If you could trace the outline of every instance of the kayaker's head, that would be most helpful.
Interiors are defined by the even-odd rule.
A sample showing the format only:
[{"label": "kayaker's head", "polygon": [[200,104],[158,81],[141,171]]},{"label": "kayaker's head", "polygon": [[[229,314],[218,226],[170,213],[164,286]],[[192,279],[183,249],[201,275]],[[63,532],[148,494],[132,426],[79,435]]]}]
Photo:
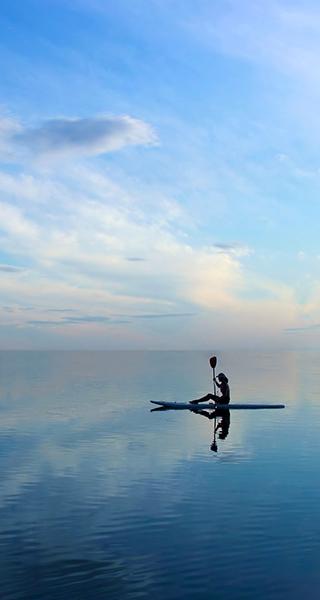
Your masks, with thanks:
[{"label": "kayaker's head", "polygon": [[224,373],[219,373],[217,376],[218,379],[222,382],[228,383],[228,379]]}]

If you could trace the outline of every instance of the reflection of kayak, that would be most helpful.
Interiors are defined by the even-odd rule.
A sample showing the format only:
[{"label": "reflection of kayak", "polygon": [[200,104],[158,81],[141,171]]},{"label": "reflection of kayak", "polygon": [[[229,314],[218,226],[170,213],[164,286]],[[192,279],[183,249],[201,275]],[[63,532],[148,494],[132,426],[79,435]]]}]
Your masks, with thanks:
[{"label": "reflection of kayak", "polygon": [[286,407],[282,404],[236,404],[232,403],[228,404],[216,404],[212,402],[206,403],[201,403],[193,404],[189,402],[187,403],[171,402],[151,401],[151,403],[161,406],[165,408],[176,409],[187,409],[191,410],[212,409],[224,410],[243,409],[281,409]]}]

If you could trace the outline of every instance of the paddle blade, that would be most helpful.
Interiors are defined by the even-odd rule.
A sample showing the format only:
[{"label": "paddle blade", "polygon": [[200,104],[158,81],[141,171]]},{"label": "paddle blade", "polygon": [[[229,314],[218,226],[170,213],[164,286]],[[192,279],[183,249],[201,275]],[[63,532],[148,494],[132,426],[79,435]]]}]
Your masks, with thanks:
[{"label": "paddle blade", "polygon": [[217,362],[217,358],[214,356],[209,359],[209,362],[212,369],[215,369]]}]

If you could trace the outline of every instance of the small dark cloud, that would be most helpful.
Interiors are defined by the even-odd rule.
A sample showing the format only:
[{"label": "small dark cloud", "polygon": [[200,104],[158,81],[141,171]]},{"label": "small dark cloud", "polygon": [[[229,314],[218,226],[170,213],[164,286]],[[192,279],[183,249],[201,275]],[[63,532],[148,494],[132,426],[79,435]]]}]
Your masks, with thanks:
[{"label": "small dark cloud", "polygon": [[130,322],[130,320],[122,319],[117,319],[113,320],[109,320],[111,321],[109,323],[113,325],[114,324],[129,324]]},{"label": "small dark cloud", "polygon": [[217,253],[222,254],[226,254],[238,256],[244,256],[249,254],[250,252],[248,247],[242,244],[237,242],[227,243],[218,243],[220,242],[213,244],[213,248],[215,249]]},{"label": "small dark cloud", "polygon": [[217,243],[213,244],[213,248],[215,249],[220,253],[237,253],[244,248],[243,247],[240,243],[234,243]]},{"label": "small dark cloud", "polygon": [[35,308],[31,306],[24,306],[18,305],[14,305],[12,306],[2,306],[1,309],[8,312],[15,313],[20,311],[21,312],[25,312],[29,311],[30,312],[35,310]]},{"label": "small dark cloud", "polygon": [[109,317],[101,316],[84,316],[74,317],[70,316],[72,317],[66,317],[62,320],[66,323],[72,323],[70,324],[77,323],[102,323],[109,322],[110,318]]},{"label": "small dark cloud", "polygon": [[219,243],[215,243],[213,246],[218,249],[223,250],[229,251],[234,249],[236,246],[233,244]]},{"label": "small dark cloud", "polygon": [[59,320],[32,320],[28,321],[27,325],[40,326],[62,326],[78,324],[95,323],[110,323],[111,319],[109,317],[97,315],[96,316],[81,316],[77,317],[69,316],[62,318]]},{"label": "small dark cloud", "polygon": [[173,318],[190,317],[195,316],[195,313],[165,313],[161,314],[145,314],[135,315],[130,318],[137,319],[156,319],[169,318]]},{"label": "small dark cloud", "polygon": [[151,127],[143,121],[125,115],[117,116],[85,118],[60,118],[48,120],[38,127],[32,128],[26,128],[12,136],[12,141],[18,146],[24,147],[33,154],[46,156],[63,155],[91,155],[107,153],[131,145],[149,145],[155,143],[156,137]]},{"label": "small dark cloud", "polygon": [[0,272],[13,273],[19,273],[25,270],[24,269],[24,268],[19,266],[6,264],[0,264]]},{"label": "small dark cloud", "polygon": [[284,332],[289,333],[301,333],[310,331],[311,332],[320,329],[320,324],[313,324],[315,325],[311,325],[303,327],[298,327],[288,328],[284,329]]},{"label": "small dark cloud", "polygon": [[62,320],[58,321],[46,320],[31,320],[26,322],[27,325],[36,326],[61,326],[65,324]]},{"label": "small dark cloud", "polygon": [[145,258],[141,257],[136,257],[132,256],[134,257],[127,257],[127,261],[134,262],[141,262],[146,260]]},{"label": "small dark cloud", "polygon": [[62,309],[46,309],[45,312],[61,313],[65,313],[76,312],[75,309],[69,308],[66,308]]}]

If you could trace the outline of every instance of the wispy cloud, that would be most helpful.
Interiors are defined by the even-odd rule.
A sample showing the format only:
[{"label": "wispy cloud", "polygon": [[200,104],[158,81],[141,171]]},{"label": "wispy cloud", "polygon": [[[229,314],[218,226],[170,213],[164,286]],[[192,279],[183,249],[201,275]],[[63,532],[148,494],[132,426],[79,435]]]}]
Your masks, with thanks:
[{"label": "wispy cloud", "polygon": [[75,312],[76,309],[72,308],[59,308],[61,309],[53,308],[49,308],[45,310],[47,311],[45,312],[54,313],[71,313]]},{"label": "wispy cloud", "polygon": [[[170,319],[195,316],[195,313],[166,313],[160,314],[158,314],[116,315],[110,316],[92,315],[64,317],[58,320],[56,319],[34,319],[26,321],[26,325],[41,327],[44,326],[62,327],[70,325],[87,325],[93,324],[104,325],[127,324],[137,319],[164,319],[168,318]],[[53,312],[65,312],[62,310],[56,310]]]},{"label": "wispy cloud", "polygon": [[73,324],[84,323],[105,323],[111,320],[110,319],[110,318],[106,316],[97,315],[89,316],[77,316],[65,317],[64,320],[65,322]]},{"label": "wispy cloud", "polygon": [[220,10],[210,4],[205,3],[202,11],[185,22],[190,32],[200,36],[200,26],[202,43],[215,45],[223,52],[274,68],[288,74],[295,74],[307,78],[318,79],[317,58],[319,47],[320,14],[319,5],[313,1],[302,4],[294,0],[290,3],[286,0],[272,0],[266,5],[245,0],[240,4],[235,0],[229,0],[228,5],[228,10]]},{"label": "wispy cloud", "polygon": [[292,327],[284,329],[285,332],[288,333],[306,333],[316,331],[320,329],[320,323],[318,323],[313,325],[298,327]]},{"label": "wispy cloud", "polygon": [[172,318],[191,317],[195,316],[196,313],[165,313],[161,314],[146,314],[134,315],[130,318],[139,319],[155,319]]},{"label": "wispy cloud", "polygon": [[41,326],[57,326],[89,324],[105,324],[110,322],[111,320],[108,316],[94,315],[86,316],[77,316],[65,317],[59,320],[41,319],[37,319],[28,321],[26,325]]},{"label": "wispy cloud", "polygon": [[213,243],[213,248],[217,250],[218,253],[235,255],[236,256],[248,256],[252,251],[249,247],[239,243],[215,243],[214,245]]}]

